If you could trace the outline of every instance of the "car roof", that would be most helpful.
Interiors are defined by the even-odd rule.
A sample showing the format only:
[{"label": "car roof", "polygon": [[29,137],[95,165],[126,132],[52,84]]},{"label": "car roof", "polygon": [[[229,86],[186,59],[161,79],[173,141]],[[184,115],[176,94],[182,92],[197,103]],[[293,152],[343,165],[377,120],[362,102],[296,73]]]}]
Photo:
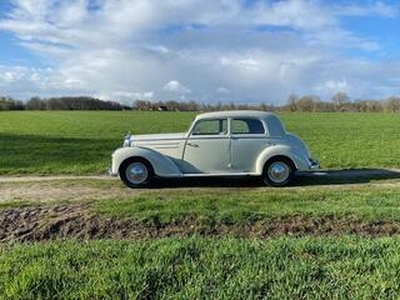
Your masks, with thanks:
[{"label": "car roof", "polygon": [[262,119],[266,119],[270,116],[274,116],[276,115],[270,112],[251,110],[234,110],[232,111],[220,111],[204,113],[197,115],[196,119],[219,118],[217,117],[250,117]]},{"label": "car roof", "polygon": [[196,121],[204,119],[223,118],[230,118],[228,117],[237,118],[254,118],[266,121],[268,127],[268,131],[271,136],[284,136],[286,131],[283,125],[278,116],[273,113],[269,112],[262,111],[248,110],[236,110],[234,111],[222,111],[212,112],[200,114],[196,117]]}]

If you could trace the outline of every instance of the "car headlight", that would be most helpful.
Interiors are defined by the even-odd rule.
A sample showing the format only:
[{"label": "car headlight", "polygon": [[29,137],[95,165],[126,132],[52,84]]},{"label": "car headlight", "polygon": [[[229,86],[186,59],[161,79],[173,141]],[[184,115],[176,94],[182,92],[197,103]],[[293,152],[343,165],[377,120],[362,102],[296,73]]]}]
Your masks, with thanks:
[{"label": "car headlight", "polygon": [[124,147],[129,147],[131,144],[131,137],[132,137],[130,133],[129,133],[124,137],[123,146]]}]

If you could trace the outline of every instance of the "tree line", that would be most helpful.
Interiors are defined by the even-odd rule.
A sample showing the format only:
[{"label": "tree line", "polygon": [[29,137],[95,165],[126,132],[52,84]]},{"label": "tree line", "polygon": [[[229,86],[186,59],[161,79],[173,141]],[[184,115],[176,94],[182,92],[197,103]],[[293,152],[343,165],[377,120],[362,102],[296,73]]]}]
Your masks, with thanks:
[{"label": "tree line", "polygon": [[131,107],[121,104],[115,101],[105,101],[98,99],[90,97],[80,96],[82,97],[57,97],[45,99],[38,97],[34,97],[25,102],[8,97],[0,97],[0,111],[5,110],[116,110],[131,109]]},{"label": "tree line", "polygon": [[318,96],[312,95],[298,96],[293,94],[289,96],[285,104],[281,105],[274,105],[265,103],[255,104],[218,103],[216,104],[202,104],[192,101],[159,101],[137,100],[133,101],[132,105],[124,105],[115,101],[106,101],[91,97],[82,96],[78,97],[54,97],[45,99],[38,97],[33,97],[27,101],[16,100],[10,97],[4,97],[0,96],[0,111],[9,110],[133,110],[156,111],[206,111],[229,110],[246,110],[250,109],[266,111],[321,112],[400,112],[400,97],[391,97],[382,100],[362,99],[351,100],[349,96],[344,92],[338,92],[328,101],[321,100]]},{"label": "tree line", "polygon": [[210,111],[233,110],[248,110],[250,109],[268,111],[275,111],[279,109],[279,106],[270,105],[263,103],[255,105],[247,104],[223,103],[220,102],[216,104],[200,104],[193,101],[184,102],[180,101],[156,101],[140,100],[136,100],[133,104],[133,109],[137,110],[150,111],[156,111],[154,110],[163,111]]},{"label": "tree line", "polygon": [[339,92],[334,95],[330,101],[323,101],[317,96],[312,95],[304,96],[291,95],[289,96],[286,104],[279,109],[283,110],[290,111],[315,112],[400,112],[400,97],[394,96],[382,100],[362,99],[357,99],[352,102],[350,98],[345,92]]},{"label": "tree line", "polygon": [[345,92],[339,92],[334,95],[330,101],[322,101],[319,97],[314,95],[298,96],[293,94],[289,96],[286,103],[282,105],[276,105],[261,103],[256,105],[252,104],[218,103],[213,105],[207,104],[200,104],[193,101],[186,102],[170,101],[150,101],[138,100],[134,101],[133,109],[140,110],[157,110],[180,111],[206,111],[229,110],[245,110],[252,109],[266,111],[319,112],[400,112],[400,97],[391,97],[382,100],[356,99],[353,102]]}]

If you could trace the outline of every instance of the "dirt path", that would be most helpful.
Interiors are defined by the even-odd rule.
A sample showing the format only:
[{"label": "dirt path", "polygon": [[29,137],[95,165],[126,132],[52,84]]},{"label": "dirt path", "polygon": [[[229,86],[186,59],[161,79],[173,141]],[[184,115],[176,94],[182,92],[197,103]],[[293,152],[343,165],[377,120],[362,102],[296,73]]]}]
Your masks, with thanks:
[{"label": "dirt path", "polygon": [[[8,201],[41,202],[72,201],[77,202],[87,200],[103,200],[130,197],[143,191],[182,190],[194,190],[255,188],[268,189],[259,180],[249,179],[194,179],[160,181],[151,189],[142,190],[138,189],[133,190],[125,187],[118,178],[107,176],[61,176],[24,176],[18,177],[0,176],[0,203]],[[400,186],[400,170],[369,169],[353,170],[321,171],[299,174],[293,186],[286,188],[303,190],[320,188],[339,189],[351,187],[355,188],[364,186],[395,187]]]},{"label": "dirt path", "polygon": [[[93,201],[129,198],[144,191],[181,190],[239,189],[269,189],[258,182],[245,180],[195,180],[186,180],[162,183],[158,188],[147,190],[134,190],[124,187],[118,179],[105,176],[29,176],[25,177],[0,177],[0,203],[8,202],[0,212],[0,241],[37,241],[68,238],[89,239],[109,238],[120,239],[154,238],[172,236],[186,236],[194,234],[213,236],[231,235],[246,238],[266,238],[270,236],[285,234],[298,236],[307,235],[329,235],[352,234],[371,236],[400,235],[400,223],[388,221],[366,221],[355,218],[327,216],[313,218],[304,216],[277,217],[259,221],[249,225],[227,224],[213,222],[205,224],[200,220],[188,218],[177,223],[161,224],[109,218],[94,213],[91,207]],[[330,188],[328,189],[340,189],[352,187],[375,186],[379,188],[387,186],[400,187],[400,170],[380,170],[356,170],[322,171],[300,175],[296,186],[286,188],[296,190]],[[21,200],[22,204],[8,205]]]},{"label": "dirt path", "polygon": [[114,177],[104,175],[92,176],[83,176],[63,175],[59,175],[55,176],[0,176],[0,183],[26,182],[37,182],[50,181],[71,180],[112,180],[113,178]]},{"label": "dirt path", "polygon": [[91,176],[62,176],[40,177],[33,177],[1,177],[0,182],[0,202],[9,202],[18,201],[39,203],[58,202],[62,201],[77,202],[88,200],[99,200],[121,198],[131,196],[139,192],[125,188],[115,178]]}]

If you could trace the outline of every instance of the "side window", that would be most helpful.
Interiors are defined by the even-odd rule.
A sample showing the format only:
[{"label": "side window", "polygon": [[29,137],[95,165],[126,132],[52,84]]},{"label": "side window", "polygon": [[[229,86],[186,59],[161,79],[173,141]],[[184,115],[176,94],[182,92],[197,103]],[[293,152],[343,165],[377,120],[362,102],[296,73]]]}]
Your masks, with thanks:
[{"label": "side window", "polygon": [[254,119],[233,119],[232,122],[232,133],[235,134],[264,134],[265,132],[264,128],[260,120]]},{"label": "side window", "polygon": [[193,131],[192,135],[225,135],[227,132],[227,120],[225,119],[214,119],[212,120],[204,120],[197,122]]}]

